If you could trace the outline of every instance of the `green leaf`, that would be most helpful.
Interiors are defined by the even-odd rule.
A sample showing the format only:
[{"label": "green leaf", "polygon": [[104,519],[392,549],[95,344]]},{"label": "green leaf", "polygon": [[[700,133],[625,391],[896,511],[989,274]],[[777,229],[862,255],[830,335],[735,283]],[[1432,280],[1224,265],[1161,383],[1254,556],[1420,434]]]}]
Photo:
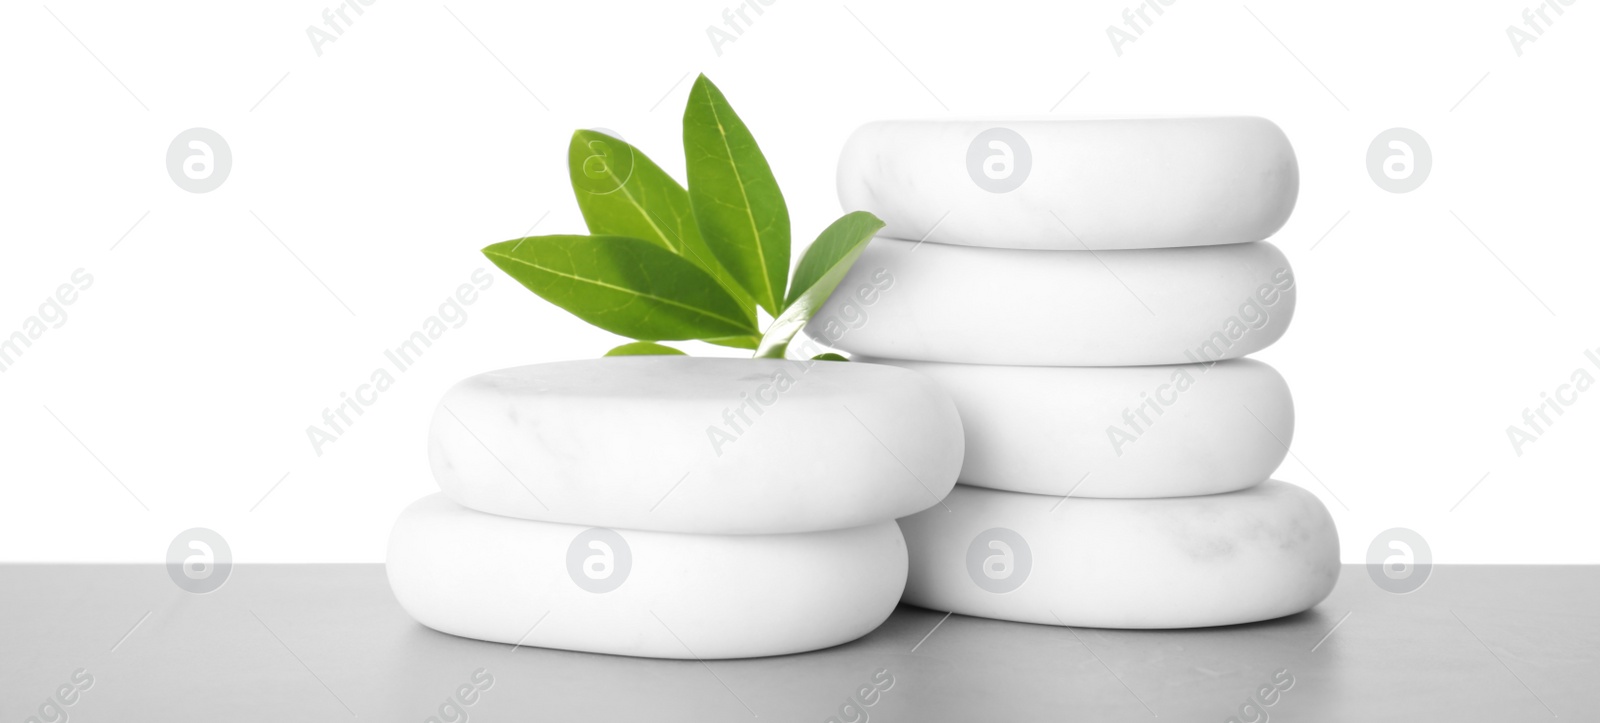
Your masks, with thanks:
[{"label": "green leaf", "polygon": [[784,305],[786,309],[802,302],[811,303],[814,309],[826,300],[875,234],[885,226],[884,222],[870,212],[856,211],[842,216],[824,230],[803,255],[794,275],[794,283]]},{"label": "green leaf", "polygon": [[795,278],[783,311],[769,327],[757,352],[758,357],[782,358],[790,341],[830,296],[874,236],[886,224],[871,213],[858,211],[844,215],[826,228],[805,252],[795,272]]},{"label": "green leaf", "polygon": [[759,345],[760,339],[760,335],[747,335],[741,336],[700,339],[707,343],[728,347],[751,350],[757,349]]},{"label": "green leaf", "polygon": [[646,341],[697,339],[749,335],[758,332],[734,298],[721,288],[703,269],[657,245],[630,237],[554,235],[505,241],[485,248],[483,252],[494,264],[535,293],[593,325],[619,335]]},{"label": "green leaf", "polygon": [[653,342],[645,341],[635,341],[614,348],[604,354],[605,357],[622,356],[680,355],[687,355],[683,351]]},{"label": "green leaf", "polygon": [[824,353],[812,357],[812,361],[823,361],[846,362],[851,361],[847,358],[837,353]]},{"label": "green leaf", "polygon": [[574,194],[591,234],[638,238],[655,243],[693,262],[708,272],[740,302],[750,320],[755,321],[754,302],[717,260],[700,235],[687,192],[683,187],[642,152],[624,141],[594,130],[578,130],[573,134],[569,148],[569,173]]},{"label": "green leaf", "polygon": [[718,89],[702,74],[693,85],[682,123],[688,180],[688,193],[701,236],[719,261],[762,308],[777,316],[784,296],[790,256],[790,228],[787,208],[776,181],[753,136]]}]

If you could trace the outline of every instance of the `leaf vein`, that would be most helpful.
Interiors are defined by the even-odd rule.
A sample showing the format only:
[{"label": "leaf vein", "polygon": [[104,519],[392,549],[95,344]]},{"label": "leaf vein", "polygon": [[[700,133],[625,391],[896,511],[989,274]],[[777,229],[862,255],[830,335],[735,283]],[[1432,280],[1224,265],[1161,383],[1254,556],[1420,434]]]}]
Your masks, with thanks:
[{"label": "leaf vein", "polygon": [[[528,266],[537,270],[578,282],[585,283],[680,308],[693,313],[728,323],[736,328],[743,329],[748,328],[748,324],[729,318],[717,313],[653,294],[612,284],[599,280],[568,273],[518,258],[502,254],[501,257],[513,262]],[[635,300],[631,299],[618,309],[624,308]]]},{"label": "leaf vein", "polygon": [[744,202],[744,210],[755,236],[755,245],[760,268],[760,276],[766,288],[767,299],[773,308],[777,308],[779,302],[775,297],[775,292],[771,280],[760,230],[751,207],[742,174],[733,156],[733,150],[715,104],[711,98],[710,87],[705,87],[704,91],[707,101],[707,106],[717,126],[719,138],[727,154],[728,163],[736,179]]}]

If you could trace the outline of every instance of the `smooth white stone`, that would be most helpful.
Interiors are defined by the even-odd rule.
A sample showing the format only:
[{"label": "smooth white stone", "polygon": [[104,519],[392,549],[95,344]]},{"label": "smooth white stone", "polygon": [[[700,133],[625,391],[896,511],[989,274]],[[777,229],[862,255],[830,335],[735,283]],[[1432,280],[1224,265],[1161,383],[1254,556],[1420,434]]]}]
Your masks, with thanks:
[{"label": "smooth white stone", "polygon": [[[1298,164],[1286,135],[1269,120],[1250,117],[1030,121],[886,121],[864,125],[848,139],[838,166],[839,195],[844,209],[872,211],[886,222],[885,236],[959,245],[1030,249],[1131,249],[1210,245],[1259,241],[1276,232],[1290,216],[1298,191]],[[972,165],[979,158],[1001,158],[1008,152],[1012,158],[1009,172],[997,165],[1004,181],[998,184]],[[986,130],[1006,128],[1022,139],[1005,141],[1006,149],[991,145]]]},{"label": "smooth white stone", "polygon": [[1255,360],[1243,359],[1206,364],[1132,367],[1021,367],[882,360],[920,372],[935,380],[956,402],[967,438],[960,484],[1034,494],[1100,498],[1147,498],[1204,495],[1244,489],[1268,479],[1287,454],[1294,427],[1293,403],[1288,385],[1273,367]]},{"label": "smooth white stone", "polygon": [[[942,505],[901,520],[911,560],[904,602],[928,608],[982,617],[1042,624],[1116,628],[1181,628],[1236,624],[1280,617],[1309,609],[1327,596],[1340,573],[1337,534],[1330,515],[1315,495],[1292,485],[1272,480],[1252,488],[1224,494],[1183,498],[1123,500],[1060,498],[957,486]],[[1015,533],[1008,543],[992,542],[996,527]],[[1009,552],[1012,567],[1001,566]]]},{"label": "smooth white stone", "polygon": [[1240,357],[1269,346],[1284,333],[1293,315],[1296,295],[1293,273],[1283,253],[1267,242],[1187,248],[1091,252],[982,249],[879,238],[873,239],[841,284],[840,291],[874,287],[871,304],[855,293],[835,293],[806,328],[808,336],[840,349],[873,357],[981,364],[1053,366],[1124,366],[1193,363]]},{"label": "smooth white stone", "polygon": [[485,373],[464,380],[447,392],[434,417],[429,444],[433,473],[443,491],[462,505],[485,512],[552,522],[670,532],[767,534],[848,528],[903,516],[936,504],[954,484],[962,458],[963,436],[955,405],[930,379],[902,368],[855,363],[675,357],[612,357],[528,366]]},{"label": "smooth white stone", "polygon": [[[727,536],[616,530],[622,542],[596,547],[578,537],[593,528],[515,519],[470,511],[435,493],[412,504],[402,514],[391,535],[386,569],[391,586],[402,607],[421,624],[454,635],[504,643],[630,656],[714,659],[790,654],[837,645],[865,635],[885,620],[897,603],[905,582],[907,559],[903,536],[893,520],[842,530],[794,534]],[[599,573],[593,582],[583,573],[585,560],[592,558]],[[599,563],[609,553],[609,569]]]}]

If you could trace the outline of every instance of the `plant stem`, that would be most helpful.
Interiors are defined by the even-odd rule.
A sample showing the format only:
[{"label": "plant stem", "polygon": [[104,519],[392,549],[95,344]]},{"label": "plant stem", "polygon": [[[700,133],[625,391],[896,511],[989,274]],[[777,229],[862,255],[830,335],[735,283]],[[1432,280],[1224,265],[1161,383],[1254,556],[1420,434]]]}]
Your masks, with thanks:
[{"label": "plant stem", "polygon": [[784,343],[777,344],[758,350],[752,357],[756,358],[785,359],[788,345],[786,340]]}]

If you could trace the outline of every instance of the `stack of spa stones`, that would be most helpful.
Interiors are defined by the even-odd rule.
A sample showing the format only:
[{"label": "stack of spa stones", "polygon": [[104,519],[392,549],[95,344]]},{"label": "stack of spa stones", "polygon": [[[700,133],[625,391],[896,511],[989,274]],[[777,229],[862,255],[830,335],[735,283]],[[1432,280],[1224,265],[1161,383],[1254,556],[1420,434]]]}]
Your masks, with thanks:
[{"label": "stack of spa stones", "polygon": [[[447,633],[515,645],[664,658],[708,659],[787,654],[837,645],[864,635],[885,620],[900,600],[907,576],[907,547],[896,519],[938,504],[954,485],[961,464],[963,436],[956,406],[932,379],[898,367],[828,361],[634,356],[542,364],[479,374],[459,383],[443,396],[428,437],[432,470],[442,492],[421,499],[405,510],[391,535],[387,571],[396,599],[418,622]],[[740,405],[750,397],[764,400],[758,414]]]},{"label": "stack of spa stones", "polygon": [[1243,358],[1282,336],[1296,306],[1296,283],[1283,253],[1264,240],[1284,225],[1297,196],[1298,168],[1284,132],[1268,120],[1243,117],[1007,122],[879,122],[858,129],[842,153],[838,177],[843,207],[874,212],[887,222],[840,287],[855,288],[874,275],[894,280],[862,314],[867,320],[833,342],[857,360],[902,366],[929,375],[953,397],[963,420],[967,449],[958,484],[942,505],[900,520],[911,556],[905,602],[942,611],[1033,623],[1121,628],[1168,628],[1234,624],[1307,610],[1328,595],[1338,574],[1337,536],[1329,513],[1313,494],[1268,478],[1285,457],[1293,430],[1293,405],[1284,379],[1268,364]]}]

